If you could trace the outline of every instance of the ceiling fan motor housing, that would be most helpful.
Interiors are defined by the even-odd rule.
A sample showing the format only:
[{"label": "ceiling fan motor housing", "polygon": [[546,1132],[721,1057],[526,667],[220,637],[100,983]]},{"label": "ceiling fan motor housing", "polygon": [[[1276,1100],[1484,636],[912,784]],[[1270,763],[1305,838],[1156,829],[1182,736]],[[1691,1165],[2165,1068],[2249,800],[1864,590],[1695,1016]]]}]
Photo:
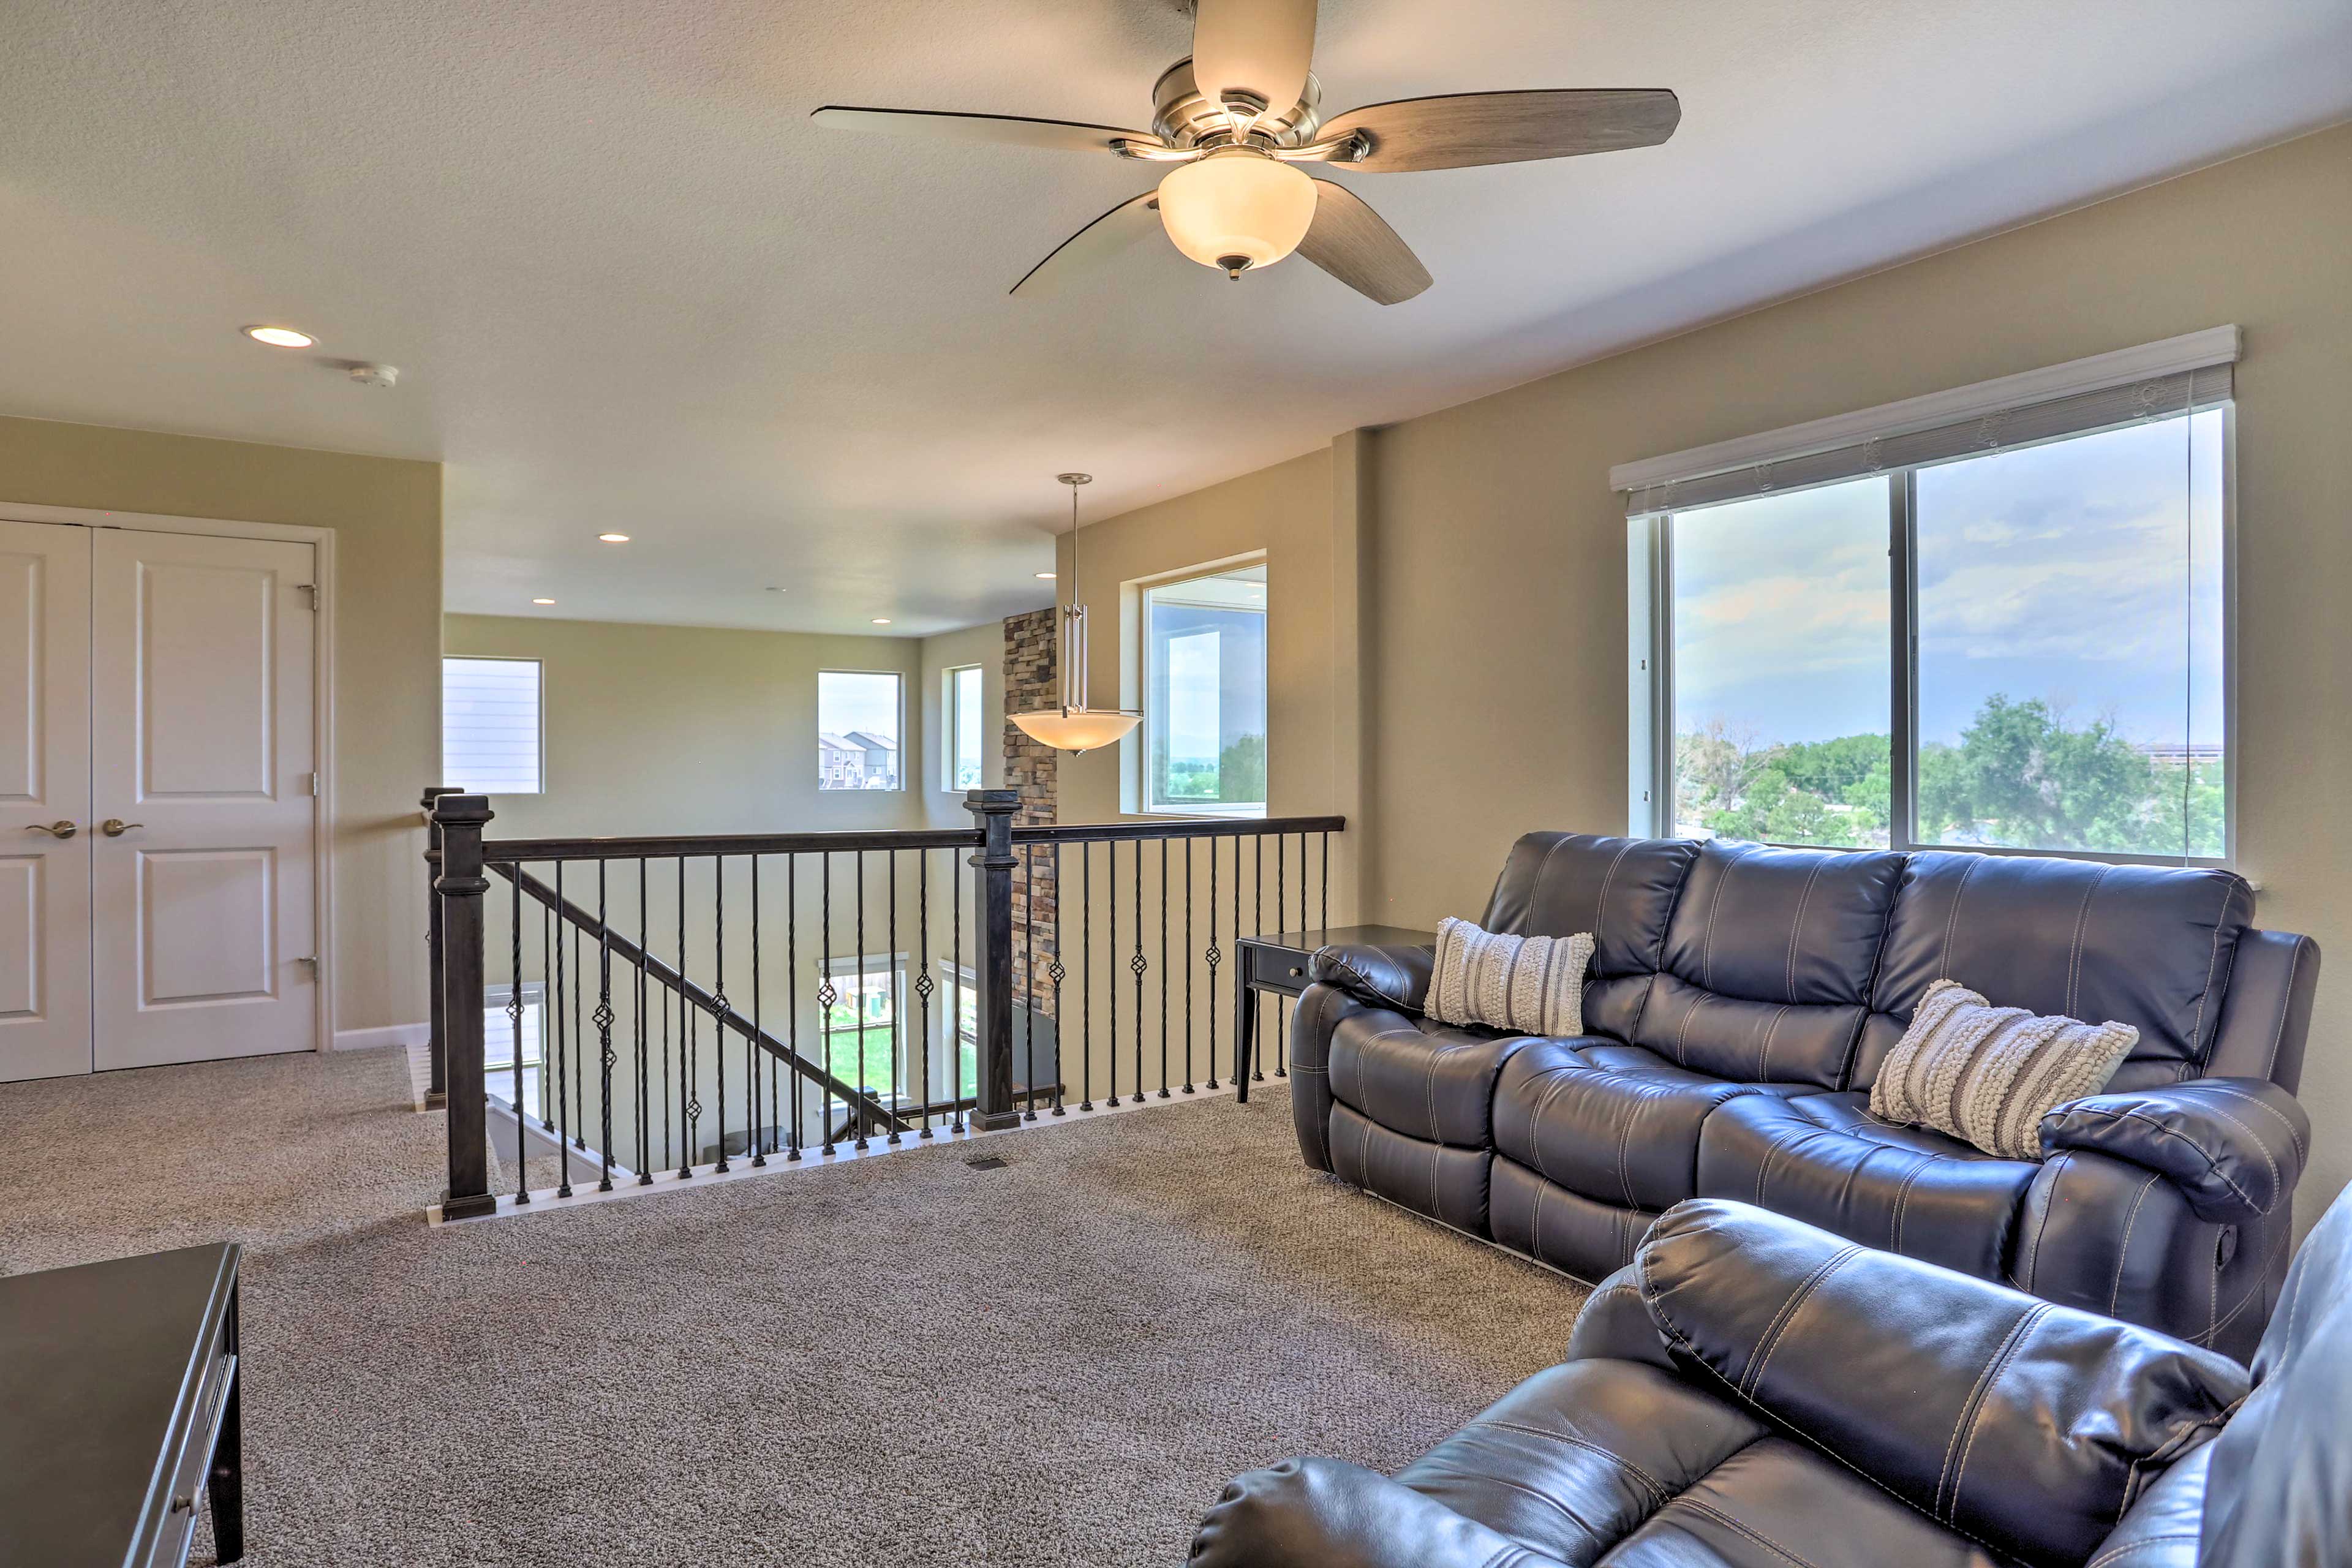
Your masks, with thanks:
[{"label": "ceiling fan motor housing", "polygon": [[[1211,146],[1237,140],[1228,106],[1203,94],[1197,84],[1190,57],[1172,65],[1155,83],[1153,131],[1176,146]],[[1271,106],[1260,110],[1249,128],[1249,138],[1286,147],[1308,143],[1319,125],[1320,86],[1310,71],[1300,100],[1277,110]]]}]

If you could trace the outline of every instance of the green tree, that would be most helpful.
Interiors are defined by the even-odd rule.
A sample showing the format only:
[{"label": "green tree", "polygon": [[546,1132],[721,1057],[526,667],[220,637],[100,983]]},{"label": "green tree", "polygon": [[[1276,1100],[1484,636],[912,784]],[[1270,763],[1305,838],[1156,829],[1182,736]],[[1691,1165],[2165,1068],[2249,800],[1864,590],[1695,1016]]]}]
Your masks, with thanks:
[{"label": "green tree", "polygon": [[[2158,765],[2104,719],[2075,729],[2042,699],[2017,701],[1997,692],[1987,699],[1954,749],[1923,747],[1918,823],[1923,840],[2123,852],[2175,849],[2181,840],[2178,811],[2169,826],[2163,819],[2164,790]],[[1929,763],[1928,751],[1950,753]]]},{"label": "green tree", "polygon": [[1215,800],[1234,803],[1263,803],[1266,798],[1266,738],[1261,733],[1241,735],[1223,747],[1217,767]]}]

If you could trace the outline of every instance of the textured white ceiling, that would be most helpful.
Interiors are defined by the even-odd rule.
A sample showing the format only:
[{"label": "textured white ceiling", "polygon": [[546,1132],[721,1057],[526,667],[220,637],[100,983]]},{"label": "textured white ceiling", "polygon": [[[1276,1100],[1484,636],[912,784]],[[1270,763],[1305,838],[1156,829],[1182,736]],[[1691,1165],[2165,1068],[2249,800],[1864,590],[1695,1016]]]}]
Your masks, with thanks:
[{"label": "textured white ceiling", "polygon": [[[1328,110],[1419,93],[1547,86],[1671,86],[1685,117],[1664,147],[1550,163],[1346,180],[1417,247],[1437,283],[1413,302],[1383,310],[1295,260],[1234,283],[1149,243],[1118,272],[1042,300],[1003,291],[1067,233],[1151,180],[1120,161],[823,132],[803,117],[830,100],[1146,123],[1152,79],[1189,47],[1180,0],[11,0],[0,8],[0,412],[446,460],[448,603],[455,610],[816,629],[926,633],[1046,602],[1047,533],[1066,518],[1057,469],[1091,469],[1090,518],[1170,495],[1612,350],[2352,115],[2352,0],[1326,0],[1316,58]],[[287,321],[320,334],[315,356],[261,350],[234,333],[249,321]],[[351,357],[399,364],[396,391],[355,386],[324,361]]]}]

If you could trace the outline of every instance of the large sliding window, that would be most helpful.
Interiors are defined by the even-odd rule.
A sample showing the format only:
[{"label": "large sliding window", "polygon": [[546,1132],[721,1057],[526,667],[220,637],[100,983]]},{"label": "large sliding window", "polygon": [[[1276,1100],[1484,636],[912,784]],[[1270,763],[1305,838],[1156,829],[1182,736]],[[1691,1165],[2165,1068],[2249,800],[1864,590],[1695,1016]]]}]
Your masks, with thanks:
[{"label": "large sliding window", "polygon": [[[2182,862],[2222,862],[2229,854],[2225,502],[2229,369],[2225,361],[1811,453],[1632,489],[1638,573],[1647,580],[1652,619],[1635,656],[1651,673],[1648,754],[1636,759],[1636,813],[1654,832],[1856,847],[1946,847]],[[1668,505],[1680,489],[1704,504]]]}]

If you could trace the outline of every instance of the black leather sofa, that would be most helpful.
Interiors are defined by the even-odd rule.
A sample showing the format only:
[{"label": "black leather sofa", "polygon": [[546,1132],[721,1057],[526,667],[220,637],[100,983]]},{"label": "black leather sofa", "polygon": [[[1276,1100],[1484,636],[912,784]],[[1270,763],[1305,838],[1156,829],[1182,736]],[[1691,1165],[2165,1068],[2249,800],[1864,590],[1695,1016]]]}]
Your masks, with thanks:
[{"label": "black leather sofa", "polygon": [[[2308,1121],[2294,1100],[2319,957],[2309,938],[2254,929],[2252,889],[2231,872],[1948,852],[1870,853],[1536,833],[1513,848],[1480,923],[1515,934],[1595,934],[1581,1038],[1547,1040],[1440,1025],[1421,1015],[1433,958],[1429,949],[1325,948],[1292,1023],[1293,1115],[1305,1160],[1383,1197],[1591,1280],[1622,1266],[1657,1214],[1690,1197],[1737,1197],[1855,1240],[2245,1355],[2266,1323],[2286,1266],[2290,1198],[2308,1152]],[[2040,1163],[1995,1158],[1940,1133],[1880,1122],[1868,1113],[1868,1087],[1927,986],[1948,975],[2009,1006],[2137,1026],[2140,1040],[2106,1090],[2045,1118]]]},{"label": "black leather sofa", "polygon": [[1576,1324],[1565,1362],[1530,1378],[1392,1479],[1337,1459],[1295,1459],[1238,1478],[1202,1524],[1190,1555],[1193,1568],[2323,1568],[2352,1555],[2352,1200],[2338,1203],[2308,1239],[2251,1368],[2179,1340],[1850,1242],[1742,1203],[1700,1199],[1659,1219],[1631,1266],[1602,1284]]}]

